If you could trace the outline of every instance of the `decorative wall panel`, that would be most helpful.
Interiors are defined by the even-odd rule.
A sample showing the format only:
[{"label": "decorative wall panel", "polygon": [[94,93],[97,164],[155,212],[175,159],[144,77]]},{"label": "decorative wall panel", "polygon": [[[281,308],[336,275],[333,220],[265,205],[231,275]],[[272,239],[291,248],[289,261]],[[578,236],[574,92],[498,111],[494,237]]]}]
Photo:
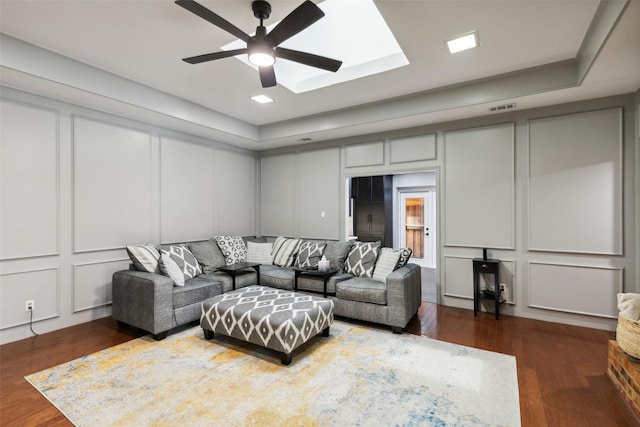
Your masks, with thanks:
[{"label": "decorative wall panel", "polygon": [[0,275],[1,286],[0,287],[0,301],[2,301],[2,310],[0,310],[0,330],[29,323],[29,314],[25,309],[25,301],[34,300],[33,318],[34,322],[59,316],[59,272],[57,267],[51,267],[28,271],[9,273]]},{"label": "decorative wall panel", "polygon": [[166,137],[161,137],[160,158],[161,185],[160,189],[161,211],[160,219],[161,225],[161,243],[169,243],[202,240],[212,237],[213,189],[213,149],[209,146]]},{"label": "decorative wall panel", "polygon": [[356,167],[365,166],[384,165],[384,141],[377,141],[375,142],[347,145],[345,149],[346,161],[345,167]]},{"label": "decorative wall panel", "polygon": [[251,155],[227,151],[215,151],[217,167],[215,171],[216,177],[215,185],[217,185],[218,197],[214,207],[218,219],[217,234],[250,236],[255,234],[255,157]]},{"label": "decorative wall panel", "polygon": [[532,120],[529,124],[529,249],[548,251],[609,254],[621,255],[623,250],[622,127],[622,108],[611,109]]},{"label": "decorative wall panel", "polygon": [[112,303],[112,276],[114,272],[128,269],[130,262],[128,258],[124,259],[78,264],[74,264],[73,275],[73,312],[76,312],[106,305]]},{"label": "decorative wall panel", "polygon": [[514,185],[515,180],[514,161],[514,124],[509,123],[490,126],[445,132],[445,187],[444,191],[445,207],[444,219],[445,225],[445,245],[450,246],[461,246],[514,249],[515,210]]},{"label": "decorative wall panel", "polygon": [[338,147],[324,150],[308,151],[300,153],[299,182],[300,230],[301,237],[339,240],[339,230],[341,218],[339,209],[340,203],[340,153]]},{"label": "decorative wall panel", "polygon": [[617,294],[623,291],[623,270],[619,269],[606,267],[529,262],[529,306],[538,308],[610,318],[617,318]]},{"label": "decorative wall panel", "polygon": [[152,184],[151,169],[151,139],[149,133],[112,124],[75,116],[73,120],[74,166],[74,252],[82,252],[122,248],[128,244],[146,243],[152,238],[151,221],[152,210],[151,201]]},{"label": "decorative wall panel", "polygon": [[296,168],[296,158],[294,154],[285,154],[265,157],[261,159],[261,185],[262,223],[262,234],[266,236],[278,236],[295,237],[296,233],[294,219],[297,211],[295,207],[295,185],[297,173]]},{"label": "decorative wall panel", "polygon": [[0,226],[2,233],[0,240],[0,259],[22,258],[56,254],[58,250],[59,182],[58,169],[58,113],[54,111],[32,106],[1,100],[0,105],[0,173]]},{"label": "decorative wall panel", "polygon": [[393,139],[390,140],[390,163],[398,163],[415,161],[430,160],[436,159],[436,134],[430,134],[426,135],[416,136]]}]

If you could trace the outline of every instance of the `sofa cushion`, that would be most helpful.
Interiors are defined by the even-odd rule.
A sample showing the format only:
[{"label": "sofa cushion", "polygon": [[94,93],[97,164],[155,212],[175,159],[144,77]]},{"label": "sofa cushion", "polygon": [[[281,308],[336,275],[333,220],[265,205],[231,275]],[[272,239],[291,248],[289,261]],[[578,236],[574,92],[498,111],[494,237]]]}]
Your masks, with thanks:
[{"label": "sofa cushion", "polygon": [[232,265],[237,263],[246,262],[247,258],[247,251],[245,243],[241,236],[215,236],[216,243],[224,256],[227,265]]},{"label": "sofa cushion", "polygon": [[265,265],[272,265],[272,255],[273,243],[258,243],[249,241],[246,242],[247,248],[247,262],[258,263]]},{"label": "sofa cushion", "polygon": [[345,267],[344,264],[347,257],[353,245],[353,241],[328,241],[325,250],[324,255],[326,259],[330,261],[330,268],[337,268],[340,273],[344,272]]},{"label": "sofa cushion", "polygon": [[212,238],[206,241],[189,243],[188,247],[201,266],[204,273],[208,273],[216,271],[217,268],[222,267],[226,265],[226,260],[215,240]]},{"label": "sofa cushion", "polygon": [[351,279],[336,283],[336,297],[342,299],[382,305],[386,305],[387,301],[386,283],[381,282],[370,278],[364,278],[356,277]]},{"label": "sofa cushion", "polygon": [[192,304],[199,303],[214,296],[222,294],[222,282],[207,279],[199,276],[186,281],[184,287],[174,287],[172,298],[173,308],[183,307]]},{"label": "sofa cushion", "polygon": [[159,263],[160,253],[157,247],[150,243],[145,244],[147,245],[130,245],[126,246],[127,252],[136,270],[140,271],[144,271],[152,273],[160,273]]},{"label": "sofa cushion", "polygon": [[381,242],[377,241],[378,242],[355,242],[348,255],[345,264],[345,272],[358,277],[372,277],[375,264],[378,254],[378,249]]},{"label": "sofa cushion", "polygon": [[378,257],[376,261],[373,275],[373,279],[383,282],[386,282],[386,278],[389,274],[395,270],[399,259],[401,255],[401,249],[382,248]]},{"label": "sofa cushion", "polygon": [[311,242],[307,241],[303,241],[300,245],[300,247],[296,258],[295,265],[299,267],[318,267],[318,262],[322,257],[324,253],[326,247],[326,243]]},{"label": "sofa cushion", "polygon": [[173,245],[166,249],[161,249],[160,265],[160,269],[163,274],[171,278],[177,286],[184,286],[186,281],[202,273],[202,271],[196,259],[186,246],[182,245]]},{"label": "sofa cushion", "polygon": [[292,266],[301,243],[301,239],[293,239],[280,236],[278,236],[273,245],[272,258],[273,264],[279,266]]},{"label": "sofa cushion", "polygon": [[412,254],[412,248],[399,248],[400,254],[397,264],[395,268],[397,269],[402,267],[406,265],[408,262]]},{"label": "sofa cushion", "polygon": [[[254,268],[249,267],[241,270],[236,271],[235,282],[235,288],[238,289],[248,286],[257,284],[257,274]],[[233,290],[233,280],[230,274],[222,271],[217,271],[215,272],[199,276],[199,278],[205,278],[210,280],[219,281],[222,283],[223,293]]]},{"label": "sofa cushion", "polygon": [[260,285],[289,290],[294,290],[295,273],[293,267],[264,266],[260,266]]}]

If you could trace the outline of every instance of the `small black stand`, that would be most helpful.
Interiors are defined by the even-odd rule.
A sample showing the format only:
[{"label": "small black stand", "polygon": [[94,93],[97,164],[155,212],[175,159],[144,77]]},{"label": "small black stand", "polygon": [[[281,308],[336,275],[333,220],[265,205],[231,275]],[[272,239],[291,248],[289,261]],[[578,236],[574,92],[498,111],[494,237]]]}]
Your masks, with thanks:
[{"label": "small black stand", "polygon": [[[473,261],[473,275],[474,297],[474,316],[478,316],[479,304],[480,299],[491,299],[495,301],[495,318],[499,320],[499,307],[501,303],[501,298],[499,274],[499,260],[495,259],[483,259],[475,258]],[[494,290],[492,291],[486,288],[481,290],[479,285],[480,281],[479,276],[484,273],[492,274],[494,278]],[[483,255],[486,256],[486,250],[483,250]]]}]

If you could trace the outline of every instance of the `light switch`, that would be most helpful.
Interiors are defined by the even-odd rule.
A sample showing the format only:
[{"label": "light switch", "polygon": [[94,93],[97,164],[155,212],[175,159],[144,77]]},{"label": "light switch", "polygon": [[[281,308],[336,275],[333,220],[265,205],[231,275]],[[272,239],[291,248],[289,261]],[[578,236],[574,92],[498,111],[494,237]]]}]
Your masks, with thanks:
[{"label": "light switch", "polygon": [[326,214],[325,211],[321,211],[321,218],[325,218]]}]

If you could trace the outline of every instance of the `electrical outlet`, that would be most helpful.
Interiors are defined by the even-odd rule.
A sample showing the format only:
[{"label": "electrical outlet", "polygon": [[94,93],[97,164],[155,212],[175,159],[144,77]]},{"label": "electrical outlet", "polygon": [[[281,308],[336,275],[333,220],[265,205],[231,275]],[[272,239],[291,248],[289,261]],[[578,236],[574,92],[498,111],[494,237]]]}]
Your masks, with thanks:
[{"label": "electrical outlet", "polygon": [[501,295],[503,300],[508,301],[509,301],[509,297],[508,290],[507,286],[503,283],[500,284],[500,289]]},{"label": "electrical outlet", "polygon": [[34,300],[27,300],[25,303],[25,311],[30,311],[34,310]]}]

